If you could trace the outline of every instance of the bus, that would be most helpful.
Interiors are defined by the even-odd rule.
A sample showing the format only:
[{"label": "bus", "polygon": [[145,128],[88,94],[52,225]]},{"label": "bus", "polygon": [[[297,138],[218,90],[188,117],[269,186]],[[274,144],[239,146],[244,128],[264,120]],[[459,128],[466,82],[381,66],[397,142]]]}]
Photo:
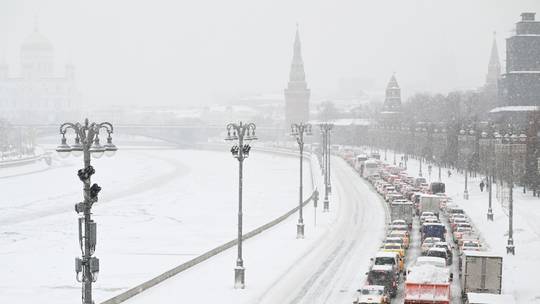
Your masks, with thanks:
[{"label": "bus", "polygon": [[370,176],[377,175],[379,174],[379,165],[378,161],[373,159],[370,159],[364,162],[364,167],[363,176],[366,178]]}]

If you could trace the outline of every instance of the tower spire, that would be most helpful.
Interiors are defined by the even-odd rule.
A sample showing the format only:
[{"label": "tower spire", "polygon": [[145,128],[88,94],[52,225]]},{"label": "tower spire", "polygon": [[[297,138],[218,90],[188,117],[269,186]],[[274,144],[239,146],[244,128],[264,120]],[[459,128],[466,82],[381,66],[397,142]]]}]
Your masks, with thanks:
[{"label": "tower spire", "polygon": [[309,105],[310,91],[307,86],[305,75],[304,66],[301,51],[301,43],[298,23],[297,22],[293,50],[293,56],[289,76],[289,80],[287,88],[285,90],[285,118],[286,126],[289,127],[291,123],[306,122],[309,120]]},{"label": "tower spire", "polygon": [[301,50],[301,43],[300,38],[299,27],[298,22],[296,26],[296,31],[293,50],[293,56],[289,78],[289,86],[291,86],[291,83],[303,84],[304,89],[307,85],[305,83],[305,75],[303,62]]},{"label": "tower spire", "polygon": [[489,65],[498,66],[500,70],[500,65],[498,49],[496,39],[496,32],[493,32],[493,41],[491,51],[490,61]]},{"label": "tower spire", "polygon": [[296,24],[296,32],[294,44],[293,63],[303,63],[301,51],[301,43],[300,39],[299,26],[297,22]]},{"label": "tower spire", "polygon": [[497,83],[501,73],[501,69],[498,50],[496,38],[496,32],[493,32],[493,39],[489,62],[488,67],[488,72],[486,78],[486,86],[488,87],[497,88]]}]

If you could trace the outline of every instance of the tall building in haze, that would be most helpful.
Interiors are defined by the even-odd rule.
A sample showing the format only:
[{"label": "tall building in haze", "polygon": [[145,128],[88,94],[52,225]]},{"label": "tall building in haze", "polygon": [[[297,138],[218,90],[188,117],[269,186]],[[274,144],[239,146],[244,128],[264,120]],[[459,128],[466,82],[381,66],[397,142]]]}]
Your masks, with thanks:
[{"label": "tall building in haze", "polygon": [[387,86],[382,110],[379,114],[379,122],[385,125],[396,125],[400,123],[401,109],[401,90],[397,82],[395,75],[393,74]]},{"label": "tall building in haze", "polygon": [[499,84],[499,105],[504,106],[540,106],[540,22],[535,20],[535,13],[528,12],[521,14],[522,20],[516,23],[516,34],[506,39],[506,71],[503,75]]},{"label": "tall building in haze", "polygon": [[289,77],[288,87],[284,90],[285,98],[285,127],[289,128],[292,123],[306,122],[309,121],[309,108],[310,90],[308,89],[305,77],[304,66],[302,58],[300,36],[298,26],[297,27],[294,45],[294,50]]},{"label": "tall building in haze", "polygon": [[10,76],[9,66],[0,58],[0,117],[15,123],[29,124],[50,123],[57,123],[63,120],[74,120],[79,119],[80,107],[80,95],[77,89],[75,79],[75,67],[71,64],[65,65],[64,75],[60,76],[54,75],[54,48],[50,42],[39,30],[36,24],[33,31],[23,42],[20,49],[20,76]]},{"label": "tall building in haze", "polygon": [[398,84],[396,79],[395,74],[393,74],[388,84],[386,89],[385,100],[383,106],[383,111],[387,111],[400,112],[401,110],[401,90]]}]

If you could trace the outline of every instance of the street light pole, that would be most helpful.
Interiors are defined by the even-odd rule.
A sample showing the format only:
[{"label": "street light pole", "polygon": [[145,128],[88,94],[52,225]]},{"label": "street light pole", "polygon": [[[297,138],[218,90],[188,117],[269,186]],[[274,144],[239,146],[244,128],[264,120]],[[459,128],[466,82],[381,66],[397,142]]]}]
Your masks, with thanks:
[{"label": "street light pole", "polygon": [[[464,191],[463,196],[465,200],[469,200],[468,185],[468,180],[469,162],[470,164],[469,157],[469,147],[467,146],[468,142],[468,132],[463,129],[459,132],[463,143],[465,146],[465,148],[463,148],[465,160],[464,171],[465,174],[464,179],[465,177],[464,184]],[[459,136],[458,139],[459,141]]]},{"label": "street light pole", "polygon": [[243,161],[248,157],[251,148],[248,144],[244,144],[244,140],[249,141],[257,139],[255,132],[256,126],[252,123],[244,123],[240,121],[238,124],[234,123],[230,123],[226,126],[227,132],[227,137],[224,139],[229,141],[238,140],[238,144],[231,147],[231,153],[239,162],[239,177],[238,200],[238,222],[237,245],[238,252],[235,270],[235,280],[234,289],[245,289],[245,270],[242,257],[242,222],[243,218],[242,209],[243,171]]},{"label": "street light pole", "polygon": [[488,205],[487,220],[492,221],[493,221],[492,201],[492,194],[493,180],[493,176],[490,174],[488,177],[488,182],[489,186]]},{"label": "street light pole", "polygon": [[419,177],[422,177],[422,157],[420,154],[419,159],[420,163],[419,170]]},{"label": "street light pole", "polygon": [[297,142],[299,146],[300,158],[300,173],[299,196],[299,217],[297,225],[297,239],[304,238],[303,207],[302,209],[303,201],[303,159],[304,137],[304,133],[307,135],[311,135],[311,124],[305,124],[302,122],[298,124],[291,124],[291,135],[296,137]]},{"label": "street light pole", "polygon": [[[97,227],[91,216],[92,205],[98,201],[98,194],[102,188],[95,184],[91,185],[91,176],[96,172],[92,166],[90,157],[99,158],[104,154],[111,157],[118,149],[112,142],[113,125],[109,122],[95,123],[89,123],[88,119],[85,119],[84,124],[76,123],[65,123],[60,126],[60,134],[62,135],[61,144],[56,150],[61,157],[67,157],[70,153],[76,156],[83,155],[84,164],[84,168],[78,171],[78,177],[83,183],[83,202],[75,204],[75,209],[78,214],[82,212],[82,216],[78,220],[78,225],[79,229],[78,233],[82,259],[78,257],[75,260],[76,281],[82,282],[82,304],[93,304],[92,295],[92,283],[96,282],[99,271],[99,259],[92,256],[95,251],[97,240]],[[72,129],[75,133],[75,143],[71,146],[67,144],[67,141],[65,136],[68,129]],[[102,128],[108,133],[107,142],[104,146],[100,145],[99,140],[99,133]]]},{"label": "street light pole", "polygon": [[507,254],[512,253],[510,254],[515,255],[515,248],[513,240],[513,184],[514,164],[514,160],[512,152],[512,145],[513,147],[512,139],[514,139],[515,135],[505,136],[505,137],[510,140],[509,145],[510,154],[509,152],[510,159],[510,177],[509,181],[510,185],[509,190],[509,220],[508,237],[506,249],[507,249]]},{"label": "street light pole", "polygon": [[510,149],[509,148],[510,163],[511,161],[510,168],[510,178],[509,201],[509,223],[508,240],[506,250],[507,248],[507,254],[510,253],[515,256],[515,248],[513,240],[513,197],[514,167],[514,163],[513,146],[518,140],[524,142],[526,141],[527,137],[524,133],[518,137],[518,136],[514,134],[510,136],[508,134],[504,137],[509,139]]},{"label": "street light pole", "polygon": [[494,148],[494,144],[493,146],[494,141],[499,139],[499,135],[497,131],[493,134],[489,134],[485,132],[481,132],[481,136],[485,138],[489,136],[489,150],[486,154],[487,161],[486,162],[487,177],[488,193],[488,202],[487,221],[493,221],[492,198],[492,191],[493,183],[494,169],[495,165],[494,164],[495,160],[494,153],[495,155]]},{"label": "street light pole", "polygon": [[327,166],[326,157],[327,152],[326,145],[327,140],[326,138],[326,134],[322,133],[322,141],[321,152],[322,150],[321,166],[322,172],[324,176],[325,180],[325,186],[326,184],[326,164]]},{"label": "street light pole", "polygon": [[331,193],[332,193],[331,173],[331,139],[330,132],[328,132],[327,137],[327,147],[328,151],[327,156],[327,161],[328,165],[327,167],[327,171],[328,179],[327,177],[328,187],[328,192]]},{"label": "street light pole", "polygon": [[329,212],[329,203],[328,194],[330,190],[329,187],[329,157],[330,159],[329,150],[329,144],[330,132],[333,128],[333,124],[329,123],[321,123],[320,126],[321,131],[324,143],[324,150],[326,151],[325,170],[324,180],[325,184],[325,196],[323,202],[323,212]]},{"label": "street light pole", "polygon": [[468,161],[465,167],[465,173],[464,190],[464,199],[467,200],[469,199],[468,186]]}]

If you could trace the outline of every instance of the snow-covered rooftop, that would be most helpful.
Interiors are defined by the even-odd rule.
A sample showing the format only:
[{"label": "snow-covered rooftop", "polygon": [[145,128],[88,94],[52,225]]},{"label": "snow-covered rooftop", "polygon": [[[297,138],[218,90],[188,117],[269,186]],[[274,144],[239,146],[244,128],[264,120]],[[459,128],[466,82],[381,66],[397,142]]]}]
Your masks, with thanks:
[{"label": "snow-covered rooftop", "polygon": [[495,113],[514,112],[532,112],[539,111],[540,107],[536,106],[506,106],[502,107],[498,107],[491,110],[490,113]]},{"label": "snow-covered rooftop", "polygon": [[333,124],[336,126],[349,126],[353,125],[360,126],[367,126],[371,125],[371,124],[370,120],[366,119],[354,118],[345,118],[341,119],[337,119],[328,121],[315,120],[311,120],[310,123],[313,124],[320,124],[328,122]]},{"label": "snow-covered rooftop", "polygon": [[539,74],[540,72],[540,71],[534,71],[530,70],[532,71],[511,71],[507,73],[509,74]]},{"label": "snow-covered rooftop", "polygon": [[445,268],[436,267],[436,266],[428,264],[423,264],[409,268],[410,272],[407,276],[407,282],[412,283],[432,283],[436,284],[441,283],[441,284],[448,283],[449,277],[449,270]]},{"label": "snow-covered rooftop", "polygon": [[376,256],[377,257],[390,257],[395,258],[395,256],[399,253],[393,252],[391,252],[379,251]]},{"label": "snow-covered rooftop", "polygon": [[501,255],[496,254],[492,252],[480,251],[463,251],[463,255],[467,256],[486,257],[497,257],[502,258]]}]

